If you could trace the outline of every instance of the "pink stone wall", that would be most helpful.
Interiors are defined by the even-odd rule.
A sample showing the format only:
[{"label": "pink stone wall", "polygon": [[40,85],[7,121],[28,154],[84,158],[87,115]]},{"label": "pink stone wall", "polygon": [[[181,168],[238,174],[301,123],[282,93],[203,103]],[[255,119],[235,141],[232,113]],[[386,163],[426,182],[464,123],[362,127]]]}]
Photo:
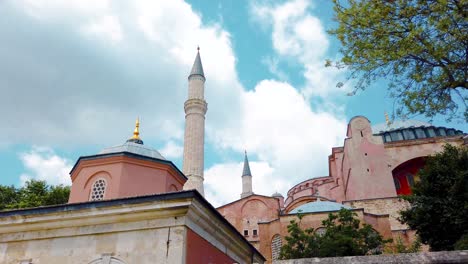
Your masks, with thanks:
[{"label": "pink stone wall", "polygon": [[167,164],[164,164],[153,161],[143,160],[122,156],[116,157],[107,157],[90,160],[81,160],[71,175],[72,180],[72,184],[69,203],[83,202],[88,201],[92,186],[95,181],[100,178],[105,179],[107,184],[104,199],[111,199],[160,193],[182,190],[185,179],[181,178],[174,169]]},{"label": "pink stone wall", "polygon": [[[276,198],[258,195],[252,195],[221,207],[217,209],[243,236],[244,234],[244,230],[248,230],[248,235],[244,237],[251,242],[256,242],[260,240],[261,234],[258,223],[261,222],[267,222],[272,221],[278,218],[280,209],[279,200]],[[257,230],[257,235],[254,235],[254,230]]]}]

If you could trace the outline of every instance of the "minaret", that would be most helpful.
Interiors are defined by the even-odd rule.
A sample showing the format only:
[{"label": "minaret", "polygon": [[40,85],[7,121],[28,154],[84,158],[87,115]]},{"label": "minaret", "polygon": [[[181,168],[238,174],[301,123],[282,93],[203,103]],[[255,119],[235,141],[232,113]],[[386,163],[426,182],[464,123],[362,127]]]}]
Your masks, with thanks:
[{"label": "minaret", "polygon": [[185,124],[184,149],[183,164],[183,173],[188,177],[188,181],[184,184],[184,190],[196,189],[201,194],[204,196],[204,189],[203,184],[204,178],[203,174],[204,168],[204,142],[205,116],[207,109],[207,104],[204,98],[204,89],[205,79],[199,51],[201,49],[197,48],[198,52],[188,79],[189,86],[188,91],[188,98],[184,105],[186,123]]},{"label": "minaret", "polygon": [[241,198],[243,198],[251,195],[254,194],[252,190],[252,177],[246,151],[245,152],[244,165],[243,169],[242,178],[242,189]]}]

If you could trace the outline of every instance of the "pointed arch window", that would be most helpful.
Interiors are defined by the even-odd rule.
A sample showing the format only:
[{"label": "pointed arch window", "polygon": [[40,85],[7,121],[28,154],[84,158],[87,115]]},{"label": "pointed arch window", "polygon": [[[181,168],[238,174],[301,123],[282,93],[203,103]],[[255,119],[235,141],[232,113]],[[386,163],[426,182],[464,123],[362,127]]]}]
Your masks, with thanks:
[{"label": "pointed arch window", "polygon": [[105,179],[99,178],[101,179],[98,179],[93,183],[89,199],[91,201],[97,201],[102,200],[104,199],[107,185],[107,183]]}]

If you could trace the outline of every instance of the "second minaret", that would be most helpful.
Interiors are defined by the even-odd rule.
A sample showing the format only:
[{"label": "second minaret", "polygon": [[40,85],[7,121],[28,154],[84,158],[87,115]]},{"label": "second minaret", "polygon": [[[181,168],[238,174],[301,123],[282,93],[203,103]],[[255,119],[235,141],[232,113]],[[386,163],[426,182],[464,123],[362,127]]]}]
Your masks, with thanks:
[{"label": "second minaret", "polygon": [[252,185],[252,177],[250,169],[249,162],[247,156],[247,152],[245,151],[244,165],[243,169],[242,178],[242,189],[241,198],[247,197],[254,194],[253,192]]},{"label": "second minaret", "polygon": [[204,196],[204,189],[203,184],[204,178],[203,174],[204,170],[204,141],[205,119],[205,115],[207,111],[207,104],[204,98],[204,92],[205,78],[198,47],[198,52],[188,79],[189,86],[188,91],[188,98],[184,105],[186,123],[185,124],[184,146],[183,161],[183,173],[188,177],[188,181],[184,184],[184,190],[196,189],[201,194]]}]

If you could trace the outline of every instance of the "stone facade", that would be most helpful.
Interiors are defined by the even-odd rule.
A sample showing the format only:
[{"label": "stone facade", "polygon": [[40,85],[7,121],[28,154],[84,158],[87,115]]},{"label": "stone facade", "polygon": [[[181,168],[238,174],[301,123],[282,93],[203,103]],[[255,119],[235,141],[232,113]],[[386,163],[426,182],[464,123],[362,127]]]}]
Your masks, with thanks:
[{"label": "stone facade", "polygon": [[[267,263],[271,263],[275,256],[278,257],[281,246],[285,242],[284,237],[288,235],[287,227],[292,219],[297,219],[296,214],[285,214],[281,213],[281,208],[280,197],[270,197],[255,194],[236,201],[230,204],[225,205],[217,209],[250,243],[256,247],[267,260]],[[359,219],[364,223],[368,223],[386,238],[392,237],[388,215],[378,215],[369,213],[365,213],[363,209],[355,210]],[[304,217],[300,224],[304,227],[316,229],[322,227],[322,221],[328,218],[328,210],[327,212],[311,213],[304,213]]]},{"label": "stone facade", "polygon": [[[444,144],[461,145],[466,144],[466,136],[462,132],[451,129],[430,126],[426,127],[416,127],[412,126],[393,129],[375,134],[369,120],[361,115],[350,119],[343,146],[332,148],[329,158],[329,175],[305,180],[292,187],[287,193],[286,199],[276,193],[271,197],[259,195],[241,195],[241,199],[217,208],[237,229],[241,233],[270,261],[277,255],[279,246],[283,242],[277,238],[287,236],[287,226],[290,220],[296,217],[292,212],[299,207],[311,205],[320,201],[334,201],[355,209],[361,221],[369,224],[386,238],[402,238],[404,243],[411,243],[415,238],[415,232],[398,221],[399,212],[409,206],[407,202],[397,196],[411,192],[411,181],[418,180],[417,172],[424,164],[424,157],[442,151]],[[320,228],[321,222],[328,216],[328,211],[321,212],[306,212],[302,222],[304,228]],[[401,138],[396,138],[392,141],[392,133],[401,133]],[[252,228],[256,230],[257,235],[251,238]],[[408,139],[404,139],[405,135],[409,135]],[[436,130],[442,132],[434,134]]]},{"label": "stone facade", "polygon": [[82,203],[12,211],[0,212],[0,263],[10,264],[27,263],[94,263],[154,263],[250,263],[254,262],[263,263],[263,258],[248,242],[197,193],[193,191],[182,192],[103,201]]},{"label": "stone facade", "polygon": [[389,216],[390,225],[392,230],[407,230],[408,226],[399,222],[398,218],[400,214],[399,212],[408,208],[409,204],[408,202],[398,197],[392,197],[388,198],[366,199],[363,200],[346,201],[342,203],[354,208],[363,208],[366,212],[374,214],[388,214]]}]

